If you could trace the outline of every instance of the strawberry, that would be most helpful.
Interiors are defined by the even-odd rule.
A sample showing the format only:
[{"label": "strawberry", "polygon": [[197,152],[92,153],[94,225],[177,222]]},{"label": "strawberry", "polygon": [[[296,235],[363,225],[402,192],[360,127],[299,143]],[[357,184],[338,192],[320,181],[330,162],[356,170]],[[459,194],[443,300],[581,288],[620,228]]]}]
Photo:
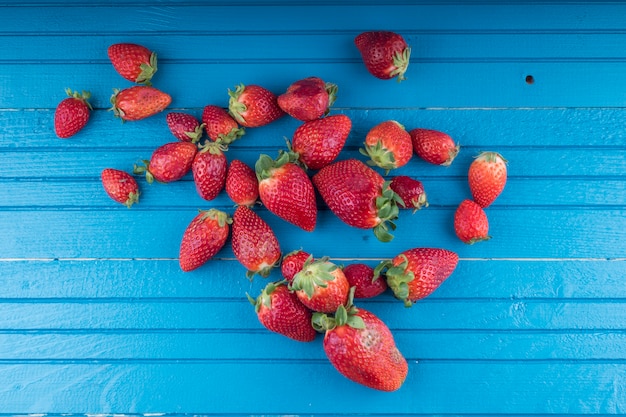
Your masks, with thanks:
[{"label": "strawberry", "polygon": [[171,133],[178,139],[182,141],[197,143],[202,137],[204,127],[192,114],[177,112],[169,112],[166,116],[166,122]]},{"label": "strawberry", "polygon": [[147,182],[151,183],[155,180],[163,183],[167,183],[179,180],[187,174],[190,170],[198,149],[196,145],[190,142],[178,142],[167,143],[158,147],[153,153],[150,160],[143,160],[144,166],[134,165],[134,174],[145,174]]},{"label": "strawberry", "polygon": [[492,204],[495,199],[501,194],[505,186],[507,179],[507,161],[499,153],[493,152],[481,152],[470,165],[468,173],[468,180],[471,193],[475,202],[484,209]]},{"label": "strawberry", "polygon": [[242,161],[235,159],[230,164],[227,170],[225,182],[225,190],[227,194],[236,205],[243,205],[251,207],[256,203],[259,195],[258,182],[255,171]]},{"label": "strawberry", "polygon": [[263,277],[268,277],[273,268],[277,266],[281,257],[281,252],[279,243],[272,229],[261,217],[248,207],[241,205],[236,208],[233,217],[231,238],[232,248],[236,258],[247,270],[246,275],[251,280],[256,273]]},{"label": "strawberry", "polygon": [[182,270],[186,272],[196,269],[203,265],[220,251],[224,246],[229,235],[230,229],[229,225],[232,221],[225,212],[215,209],[210,209],[205,211],[201,210],[189,224],[184,232],[180,246],[179,257],[179,263]]},{"label": "strawberry", "polygon": [[248,295],[248,299],[255,308],[256,313],[259,320],[262,325],[269,330],[285,336],[294,340],[304,342],[311,342],[316,338],[317,332],[311,325],[312,312],[300,302],[296,295],[290,290],[284,281],[268,283],[256,300]]},{"label": "strawberry", "polygon": [[490,236],[488,235],[489,225],[487,216],[483,208],[472,200],[466,199],[460,203],[455,212],[454,219],[454,226],[455,232],[459,239],[465,243],[470,244],[490,239]]},{"label": "strawberry", "polygon": [[413,149],[410,135],[401,124],[394,120],[389,120],[380,123],[370,129],[365,138],[365,146],[359,151],[364,155],[370,158],[368,165],[377,166],[387,171],[404,166],[408,163],[413,155]]},{"label": "strawberry", "polygon": [[352,126],[351,120],[348,116],[341,114],[328,116],[323,118],[305,122],[296,129],[293,135],[290,146],[293,151],[298,153],[298,159],[302,163],[309,169],[318,170],[329,164],[335,160],[343,148],[351,130]]},{"label": "strawberry", "polygon": [[214,105],[208,105],[204,107],[202,115],[202,120],[209,138],[213,141],[220,139],[226,144],[230,144],[245,134],[245,129],[240,127],[233,117],[224,108]]},{"label": "strawberry", "polygon": [[124,78],[132,82],[149,85],[151,84],[151,80],[157,70],[157,55],[144,46],[131,43],[117,43],[108,47],[108,56],[115,70]]},{"label": "strawberry", "polygon": [[323,349],[331,364],[344,376],[350,380],[373,389],[389,392],[397,390],[403,385],[408,373],[408,363],[397,347],[391,331],[384,322],[371,312],[354,306],[350,295],[347,305],[339,307],[333,317],[317,312],[313,314],[312,320],[313,326],[317,331],[324,332]]},{"label": "strawberry", "polygon": [[396,33],[388,31],[368,31],[360,34],[355,37],[354,42],[368,71],[374,76],[380,79],[390,79],[396,77],[397,81],[399,82],[405,79],[404,75],[408,67],[410,60],[410,54],[411,50],[402,36]]},{"label": "strawberry", "polygon": [[403,203],[399,206],[407,209],[412,208],[414,212],[424,207],[428,207],[427,197],[422,182],[408,176],[400,175],[392,178],[390,185],[391,189],[398,194]]},{"label": "strawberry", "polygon": [[449,277],[456,267],[458,260],[458,254],[445,249],[431,248],[413,248],[400,253],[392,259],[383,261],[375,268],[376,274],[384,273],[388,285],[392,290],[396,298],[404,302],[405,306],[410,307],[416,301],[429,295],[437,289],[443,281]]},{"label": "strawberry", "polygon": [[101,181],[105,191],[114,201],[124,204],[129,208],[135,203],[139,202],[139,196],[140,194],[137,181],[127,172],[111,168],[105,168],[101,174]]},{"label": "strawberry", "polygon": [[91,95],[88,91],[84,91],[82,93],[74,92],[69,88],[65,90],[68,97],[62,100],[57,106],[54,116],[54,126],[55,132],[58,137],[63,139],[68,138],[74,135],[84,128],[90,117],[91,104],[88,101]]},{"label": "strawberry", "polygon": [[364,229],[372,229],[376,237],[384,243],[394,239],[388,229],[395,229],[394,221],[398,216],[399,211],[397,204],[401,201],[398,195],[389,188],[389,183],[379,173],[359,160],[353,159],[349,159],[335,162],[321,169],[312,177],[312,181],[330,210],[342,221],[351,226]]},{"label": "strawberry", "polygon": [[348,281],[350,287],[355,287],[354,298],[372,298],[381,294],[387,290],[387,283],[381,276],[374,273],[374,268],[364,263],[353,263],[343,267],[343,271]]},{"label": "strawberry", "polygon": [[201,198],[209,201],[215,199],[222,190],[225,184],[228,162],[225,154],[226,148],[220,141],[214,142],[209,141],[201,146],[199,151],[195,155],[192,165],[192,173],[197,192]]},{"label": "strawberry", "polygon": [[286,92],[277,97],[277,102],[279,106],[283,111],[296,119],[303,121],[308,121],[318,119],[329,113],[329,109],[335,101],[338,88],[336,84],[324,82],[320,77],[309,77],[297,81],[293,83],[287,88]]},{"label": "strawberry", "polygon": [[302,270],[294,276],[289,288],[294,291],[302,303],[313,311],[329,313],[335,311],[341,305],[345,304],[347,300],[350,287],[348,282],[342,270],[338,266],[331,262],[325,257],[318,260],[314,260],[310,257],[303,266]]},{"label": "strawberry", "polygon": [[283,277],[287,282],[291,283],[295,275],[303,269],[305,263],[309,258],[313,259],[311,255],[307,252],[301,249],[297,249],[283,256],[281,263],[281,273]]},{"label": "strawberry", "polygon": [[453,161],[459,153],[460,146],[454,142],[452,138],[446,133],[440,131],[429,129],[417,128],[409,131],[411,138],[413,150],[421,159],[432,164],[446,166],[450,166]]},{"label": "strawberry", "polygon": [[297,155],[290,152],[281,151],[278,158],[274,160],[267,155],[261,154],[255,165],[255,170],[259,184],[259,198],[268,210],[284,220],[306,231],[313,231],[315,227],[317,218],[317,207],[315,191],[311,180],[303,168],[295,163]]},{"label": "strawberry", "polygon": [[249,85],[239,84],[234,91],[228,90],[229,97],[229,113],[239,124],[245,127],[258,127],[266,125],[280,118],[285,114],[282,109],[278,106],[277,97],[273,92],[259,85]]},{"label": "strawberry", "polygon": [[121,90],[115,89],[110,101],[112,106],[109,110],[113,111],[115,116],[120,118],[124,121],[137,121],[154,115],[164,110],[171,102],[171,96],[153,87],[147,86],[135,86]]}]

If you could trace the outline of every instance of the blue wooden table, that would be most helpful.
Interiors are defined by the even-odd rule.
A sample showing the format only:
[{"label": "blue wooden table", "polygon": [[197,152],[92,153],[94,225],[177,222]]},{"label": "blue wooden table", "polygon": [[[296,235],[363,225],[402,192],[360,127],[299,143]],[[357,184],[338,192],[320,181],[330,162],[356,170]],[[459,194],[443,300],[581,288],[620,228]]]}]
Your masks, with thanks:
[{"label": "blue wooden table", "polygon": [[[26,0],[0,4],[0,387],[0,414],[279,415],[601,415],[626,413],[626,25],[626,3],[588,2],[393,1],[284,1],[260,2],[176,1],[102,2]],[[378,243],[371,232],[343,225],[322,203],[315,232],[304,232],[257,206],[256,212],[273,227],[284,253],[300,248],[340,263],[365,262],[374,265],[414,246],[444,247],[460,254],[459,266],[435,293],[407,309],[389,293],[358,303],[386,321],[409,364],[409,375],[401,390],[386,394],[357,385],[338,374],[322,352],[321,335],[312,343],[298,343],[263,329],[247,299],[280,273],[249,282],[228,244],[211,262],[192,272],[182,273],[177,260],[182,232],[200,208],[215,207],[233,213],[232,203],[224,193],[210,203],[199,198],[190,175],[178,183],[149,185],[140,177],[141,201],[129,210],[107,198],[98,176],[107,167],[129,170],[158,146],[173,139],[164,121],[167,111],[185,111],[199,117],[205,104],[228,105],[228,90],[240,83],[259,84],[279,94],[293,81],[313,75],[338,84],[340,92],[331,112],[349,115],[354,126],[341,157],[365,158],[357,152],[369,128],[391,118],[411,129],[421,127],[445,131],[461,144],[461,153],[448,169],[415,159],[397,172],[423,181],[431,206],[414,214],[402,211],[393,242]],[[168,110],[149,119],[123,124],[107,110],[113,89],[131,86],[114,71],[106,55],[107,46],[120,42],[140,43],[159,53],[159,68],[153,84],[174,97]],[[452,224],[455,207],[469,195],[466,170],[481,150],[498,151],[508,159],[509,180],[503,194],[487,211],[492,239],[469,246],[456,239]],[[359,32],[378,29],[400,32],[413,48],[405,82],[377,80],[367,73],[352,41]],[[260,153],[275,155],[300,122],[285,116],[269,126],[248,130],[244,138],[232,145],[227,156],[253,165]],[[85,130],[65,141],[54,136],[52,119],[66,87],[92,91],[93,116]]]}]

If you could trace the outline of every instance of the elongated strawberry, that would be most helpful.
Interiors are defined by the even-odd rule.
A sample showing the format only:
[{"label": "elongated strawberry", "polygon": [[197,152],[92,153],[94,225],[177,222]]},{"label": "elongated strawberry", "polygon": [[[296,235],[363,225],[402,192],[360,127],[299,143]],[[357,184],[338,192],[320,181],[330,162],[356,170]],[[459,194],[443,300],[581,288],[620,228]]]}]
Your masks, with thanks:
[{"label": "elongated strawberry", "polygon": [[278,96],[277,101],[280,108],[285,112],[296,119],[303,121],[308,121],[318,119],[329,113],[331,107],[336,99],[338,88],[336,84],[327,82],[318,77],[308,77],[292,83],[287,89],[286,92]]},{"label": "elongated strawberry", "polygon": [[347,116],[342,114],[338,114],[306,122],[300,125],[294,132],[290,146],[293,151],[298,153],[298,160],[305,165],[308,169],[318,170],[328,165],[335,160],[343,149],[352,127],[351,119]]},{"label": "elongated strawberry", "polygon": [[325,257],[314,261],[310,256],[303,266],[302,270],[294,276],[289,288],[294,291],[302,303],[313,311],[330,313],[335,311],[340,306],[347,302],[350,286],[342,270],[335,264],[330,261]]},{"label": "elongated strawberry", "polygon": [[393,176],[390,184],[390,188],[397,193],[402,201],[401,207],[407,209],[413,209],[414,212],[424,207],[428,207],[429,204],[427,200],[427,196],[425,192],[424,187],[421,181],[405,175]]},{"label": "elongated strawberry", "polygon": [[379,167],[388,171],[401,167],[407,164],[413,155],[413,149],[410,135],[401,124],[394,120],[389,120],[380,123],[370,129],[366,136],[364,146],[360,151],[364,155],[370,157],[368,164]]},{"label": "elongated strawberry", "polygon": [[306,261],[310,258],[313,259],[311,254],[301,249],[293,250],[282,257],[280,269],[284,279],[289,283],[291,283],[296,274],[302,271]]},{"label": "elongated strawberry", "polygon": [[244,205],[250,207],[254,205],[257,201],[259,196],[258,180],[255,171],[245,163],[236,159],[231,161],[227,171],[225,182],[225,190],[227,194],[236,205]]},{"label": "elongated strawberry", "polygon": [[356,36],[354,42],[368,71],[377,78],[382,79],[390,79],[396,77],[397,81],[399,82],[405,79],[404,75],[409,66],[411,49],[401,35],[390,31],[367,31]]},{"label": "elongated strawberry", "polygon": [[131,43],[117,43],[108,47],[108,56],[115,70],[124,78],[130,81],[141,84],[150,85],[152,78],[157,71],[157,54],[144,46]]},{"label": "elongated strawberry", "polygon": [[91,95],[87,90],[81,93],[75,92],[68,88],[65,91],[68,97],[64,99],[57,105],[54,116],[54,127],[56,135],[60,138],[64,139],[73,136],[85,127],[90,118],[91,105],[88,101]]},{"label": "elongated strawberry", "polygon": [[293,153],[281,151],[278,158],[274,160],[267,155],[261,154],[255,165],[255,170],[259,184],[259,196],[261,201],[269,211],[286,221],[306,231],[313,231],[316,225],[317,217],[317,206],[314,187],[308,175],[300,166],[295,163],[297,156]]},{"label": "elongated strawberry", "polygon": [[217,254],[224,246],[229,235],[231,219],[226,212],[215,209],[210,209],[205,211],[201,210],[189,224],[185,230],[181,241],[179,253],[179,263],[182,270],[186,272],[196,269],[203,265]]},{"label": "elongated strawberry", "polygon": [[317,332],[311,325],[312,311],[302,304],[294,293],[288,289],[287,284],[283,281],[268,283],[257,298],[254,299],[248,295],[248,299],[254,307],[258,318],[261,324],[270,331],[280,334],[297,341],[306,342],[312,341],[316,338]]},{"label": "elongated strawberry", "polygon": [[111,168],[106,168],[101,173],[101,182],[106,193],[115,201],[125,205],[129,208],[135,203],[139,202],[139,196],[140,194],[138,184],[134,177],[127,172]]},{"label": "elongated strawberry", "polygon": [[172,134],[179,140],[189,142],[198,143],[202,137],[204,127],[196,118],[196,117],[188,113],[176,112],[169,112],[166,116],[166,122]]},{"label": "elongated strawberry", "polygon": [[229,113],[239,124],[245,127],[258,127],[266,125],[280,118],[285,115],[284,111],[280,108],[277,102],[277,97],[273,92],[259,85],[249,85],[239,84],[234,91],[228,89],[229,98]]},{"label": "elongated strawberry", "polygon": [[431,129],[417,128],[409,131],[411,138],[413,149],[416,155],[425,161],[436,165],[449,166],[459,153],[460,147],[449,135],[443,132]]},{"label": "elongated strawberry", "polygon": [[168,107],[172,100],[170,95],[150,86],[134,86],[123,90],[115,89],[110,101],[112,106],[109,110],[113,111],[114,115],[122,119],[122,121],[135,121],[147,118],[156,114]]},{"label": "elongated strawberry", "polygon": [[404,302],[406,307],[410,307],[415,302],[430,295],[440,286],[442,282],[450,276],[458,264],[458,255],[446,249],[432,248],[413,248],[402,252],[390,260],[383,261],[375,268],[376,274],[384,274],[388,285],[392,290],[396,298]]},{"label": "elongated strawberry", "polygon": [[498,152],[481,152],[470,165],[468,173],[468,180],[471,193],[475,202],[484,209],[492,204],[495,199],[503,192],[507,179],[507,161]]},{"label": "elongated strawberry", "polygon": [[192,165],[192,172],[197,192],[201,198],[208,200],[214,200],[224,188],[227,173],[228,163],[225,153],[227,147],[223,145],[219,139],[217,142],[208,142],[203,144],[195,156]]},{"label": "elongated strawberry", "polygon": [[187,174],[191,169],[194,158],[198,150],[197,146],[190,142],[184,142],[179,141],[167,143],[158,147],[153,153],[150,160],[143,160],[144,166],[134,165],[134,174],[145,174],[147,182],[151,183],[155,180],[163,183],[167,183],[179,180]]},{"label": "elongated strawberry", "polygon": [[274,267],[278,266],[281,256],[280,246],[275,234],[269,225],[256,213],[248,207],[243,205],[237,207],[233,215],[233,219],[231,235],[231,242],[233,251],[238,261],[247,269],[246,275],[250,280],[257,274],[263,277],[268,277]]},{"label": "elongated strawberry", "polygon": [[227,110],[216,105],[208,105],[204,107],[202,115],[202,120],[209,138],[213,141],[217,141],[219,139],[226,145],[230,144],[241,137],[245,134],[245,129],[239,126],[233,117],[229,114]]},{"label": "elongated strawberry", "polygon": [[374,268],[364,263],[356,262],[343,267],[343,271],[350,286],[355,288],[354,293],[354,298],[373,298],[385,292],[387,288],[387,284],[384,278],[376,274]]},{"label": "elongated strawberry", "polygon": [[465,199],[460,203],[455,212],[454,219],[454,226],[455,232],[459,239],[465,243],[470,244],[490,239],[489,233],[489,225],[487,215],[481,206],[469,199]]}]

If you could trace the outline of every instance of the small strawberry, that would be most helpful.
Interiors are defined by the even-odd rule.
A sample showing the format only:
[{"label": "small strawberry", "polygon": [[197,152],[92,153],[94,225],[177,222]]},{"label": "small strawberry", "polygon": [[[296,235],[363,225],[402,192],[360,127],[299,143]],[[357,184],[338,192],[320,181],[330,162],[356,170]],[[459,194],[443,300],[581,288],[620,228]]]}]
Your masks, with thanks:
[{"label": "small strawberry", "polygon": [[182,270],[186,272],[196,269],[203,265],[217,254],[224,246],[229,235],[230,229],[229,225],[232,221],[225,212],[215,209],[210,209],[205,211],[201,210],[189,224],[184,232],[180,246],[179,255],[179,263]]},{"label": "small strawberry", "polygon": [[454,226],[455,232],[459,239],[465,243],[470,244],[490,239],[490,236],[488,235],[489,225],[487,216],[483,208],[472,200],[466,199],[460,203],[455,212],[454,219]]},{"label": "small strawberry", "polygon": [[412,208],[414,212],[424,207],[428,207],[427,197],[422,182],[420,181],[405,175],[400,175],[392,178],[390,185],[391,189],[398,194],[403,203],[398,206],[408,209]]},{"label": "small strawberry", "polygon": [[74,135],[84,128],[90,117],[91,104],[88,101],[91,95],[86,90],[81,93],[75,92],[68,88],[65,91],[68,97],[62,100],[57,106],[54,116],[54,126],[55,132],[58,137],[63,139],[68,138]]},{"label": "small strawberry", "polygon": [[425,161],[435,165],[450,166],[453,161],[459,153],[460,146],[454,142],[452,138],[446,133],[440,131],[429,129],[417,128],[409,131],[411,138],[413,149],[416,154]]},{"label": "small strawberry", "polygon": [[404,166],[408,163],[413,155],[413,149],[410,135],[401,124],[394,120],[389,120],[380,123],[370,129],[365,138],[365,146],[359,151],[364,155],[370,158],[368,165],[377,166],[387,171]]},{"label": "small strawberry", "polygon": [[350,286],[342,270],[338,266],[324,258],[317,260],[309,258],[303,266],[302,270],[294,276],[289,288],[294,291],[302,303],[313,311],[329,313],[336,311],[337,308],[347,302]]},{"label": "small strawberry", "polygon": [[129,208],[135,203],[139,202],[139,196],[140,194],[137,181],[127,172],[111,168],[105,168],[101,174],[101,179],[105,192],[115,201],[125,205]]},{"label": "small strawberry", "polygon": [[245,129],[239,126],[235,120],[224,108],[214,105],[208,105],[204,107],[202,115],[202,121],[209,138],[213,141],[221,139],[224,144],[229,144],[242,137],[245,133]]},{"label": "small strawberry", "polygon": [[375,274],[374,268],[364,263],[353,263],[343,267],[343,271],[349,283],[349,287],[355,287],[354,298],[373,298],[385,292],[387,288],[387,284],[384,278],[379,275]]},{"label": "small strawberry", "polygon": [[298,153],[298,159],[302,163],[309,169],[318,170],[334,161],[343,149],[352,127],[351,119],[347,116],[342,114],[338,114],[306,122],[299,126],[294,132],[290,146],[293,151]]},{"label": "small strawberry", "polygon": [[124,121],[137,121],[154,115],[164,110],[171,102],[171,96],[153,87],[147,86],[135,86],[121,90],[114,88],[114,93],[110,99],[112,106],[109,110],[113,111],[114,115]]},{"label": "small strawberry", "polygon": [[302,270],[306,261],[311,257],[312,258],[310,254],[305,251],[301,249],[297,249],[283,256],[281,263],[281,273],[283,277],[287,282],[292,283],[294,276]]},{"label": "small strawberry", "polygon": [[117,43],[108,47],[108,56],[115,70],[124,78],[132,82],[148,85],[151,85],[151,80],[157,70],[157,55],[144,46],[130,43]]},{"label": "small strawberry", "polygon": [[336,84],[326,82],[318,77],[309,77],[297,81],[293,83],[287,88],[286,92],[278,96],[277,101],[278,105],[283,111],[296,119],[303,121],[308,121],[318,119],[329,113],[329,109],[335,101],[338,88]]},{"label": "small strawberry", "polygon": [[280,118],[285,114],[282,109],[278,106],[277,97],[273,92],[259,85],[247,85],[241,84],[236,87],[235,91],[228,90],[229,98],[229,113],[239,124],[245,127],[258,127],[266,125]]},{"label": "small strawberry", "polygon": [[248,295],[248,299],[255,308],[259,321],[264,327],[273,332],[280,334],[297,341],[306,342],[312,341],[316,338],[317,332],[311,325],[312,312],[300,302],[296,295],[290,290],[284,281],[268,283],[256,300]]},{"label": "small strawberry", "polygon": [[145,174],[147,182],[151,183],[155,180],[163,183],[167,183],[179,180],[187,174],[191,169],[194,158],[198,150],[197,146],[190,142],[182,142],[178,141],[164,144],[158,147],[153,153],[150,160],[143,160],[144,166],[135,165],[134,170],[134,174]]},{"label": "small strawberry", "polygon": [[195,143],[199,142],[202,136],[204,126],[191,114],[179,112],[169,112],[166,116],[166,122],[171,133],[178,139],[182,141],[191,142]]},{"label": "small strawberry", "polygon": [[495,199],[501,194],[505,186],[507,179],[507,161],[499,153],[493,152],[483,152],[474,159],[470,165],[468,173],[468,180],[471,193],[475,202],[484,209],[492,204]]},{"label": "small strawberry", "polygon": [[231,237],[232,249],[237,259],[247,270],[246,276],[251,280],[256,273],[263,277],[268,277],[274,267],[278,266],[281,256],[281,252],[278,240],[270,226],[257,214],[247,206],[238,206],[233,215],[233,219]]},{"label": "small strawberry", "polygon": [[192,165],[192,173],[197,192],[200,197],[208,201],[215,199],[224,187],[227,173],[228,162],[225,154],[226,148],[219,140],[216,142],[209,141],[201,146],[199,151],[195,155]]},{"label": "small strawberry", "polygon": [[235,159],[230,164],[227,171],[225,182],[225,190],[227,194],[236,205],[242,205],[250,207],[254,205],[257,201],[259,196],[258,181],[255,171],[251,167],[239,160]]},{"label": "small strawberry", "polygon": [[396,77],[398,82],[406,79],[404,75],[409,65],[411,50],[402,36],[396,33],[388,31],[369,31],[362,33],[355,37],[355,44],[360,53],[367,70],[373,75],[380,79],[390,79]]}]

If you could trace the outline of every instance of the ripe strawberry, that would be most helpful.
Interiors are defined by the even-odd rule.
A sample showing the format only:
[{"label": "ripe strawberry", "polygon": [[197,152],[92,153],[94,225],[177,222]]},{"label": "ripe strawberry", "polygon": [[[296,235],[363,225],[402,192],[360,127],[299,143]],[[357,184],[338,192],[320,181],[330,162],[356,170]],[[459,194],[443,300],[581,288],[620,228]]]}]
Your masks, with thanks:
[{"label": "ripe strawberry", "polygon": [[108,51],[108,56],[113,65],[114,69],[124,78],[130,81],[141,84],[150,85],[152,78],[157,70],[157,55],[144,46],[130,43],[120,43],[109,46]]},{"label": "ripe strawberry", "polygon": [[228,163],[225,153],[226,147],[219,142],[213,142],[209,141],[201,146],[199,151],[195,155],[192,165],[192,172],[197,192],[201,198],[209,201],[215,199],[224,187],[226,178]]},{"label": "ripe strawberry", "polygon": [[458,260],[458,254],[445,249],[431,248],[413,248],[400,253],[392,259],[381,262],[375,269],[377,274],[384,273],[388,285],[392,290],[396,298],[403,301],[406,307],[410,307],[416,301],[429,295],[437,289],[443,281],[449,277],[456,267]]},{"label": "ripe strawberry", "polygon": [[294,291],[302,303],[313,311],[329,313],[336,311],[337,308],[347,302],[350,286],[342,270],[338,266],[324,258],[318,260],[314,260],[309,258],[303,266],[302,270],[294,276],[289,288]]},{"label": "ripe strawberry", "polygon": [[233,220],[231,238],[232,248],[236,258],[247,269],[246,276],[251,280],[256,273],[263,277],[268,277],[274,267],[278,265],[281,255],[279,243],[271,227],[256,213],[246,206],[238,206],[233,215]]},{"label": "ripe strawberry", "polygon": [[492,204],[495,199],[501,194],[505,186],[507,179],[507,161],[499,153],[493,152],[483,152],[474,159],[470,165],[468,173],[468,180],[471,193],[475,202],[484,209]]},{"label": "ripe strawberry", "polygon": [[370,129],[365,138],[365,147],[359,150],[362,154],[370,158],[368,165],[377,166],[387,171],[404,166],[408,163],[413,155],[413,149],[410,135],[401,124],[394,120],[389,120],[380,123]]},{"label": "ripe strawberry", "polygon": [[313,259],[311,255],[307,252],[301,249],[297,249],[283,256],[281,263],[281,273],[286,281],[290,283],[293,281],[294,276],[302,270],[306,261],[311,257],[311,261]]},{"label": "ripe strawberry", "polygon": [[239,84],[234,91],[228,90],[229,98],[229,113],[239,124],[245,127],[258,127],[266,125],[280,118],[285,114],[282,109],[278,106],[277,97],[274,93],[261,86]]},{"label": "ripe strawberry", "polygon": [[228,145],[238,139],[245,134],[245,129],[240,127],[235,120],[224,108],[214,105],[208,105],[204,107],[202,115],[202,120],[209,138],[213,141],[222,140],[222,142]]},{"label": "ripe strawberry", "polygon": [[203,126],[192,114],[177,112],[169,112],[166,116],[166,122],[171,133],[179,140],[183,141],[196,143],[200,141],[203,133]]},{"label": "ripe strawberry", "polygon": [[315,191],[311,180],[303,168],[295,163],[297,156],[290,152],[281,152],[276,160],[262,153],[256,163],[255,169],[259,185],[259,198],[269,211],[286,221],[306,231],[314,231],[317,219],[317,207]]},{"label": "ripe strawberry", "polygon": [[105,168],[101,174],[101,179],[105,192],[115,201],[123,204],[130,208],[133,204],[138,202],[140,193],[137,182],[134,177],[124,171],[111,168]]},{"label": "ripe strawberry", "polygon": [[318,119],[329,113],[329,109],[335,101],[338,88],[336,84],[325,82],[320,77],[309,77],[297,81],[293,83],[287,88],[286,92],[278,96],[277,101],[280,108],[285,112],[296,119],[303,121],[308,121]]},{"label": "ripe strawberry", "polygon": [[154,115],[164,110],[171,102],[171,96],[153,87],[147,86],[134,86],[122,90],[114,89],[114,93],[111,98],[112,107],[109,110],[113,111],[115,116],[120,118],[124,121],[137,121]]},{"label": "ripe strawberry", "polygon": [[408,209],[412,208],[414,212],[424,207],[428,207],[427,197],[422,182],[408,176],[400,175],[392,178],[390,185],[391,189],[398,194],[403,203],[398,206]]},{"label": "ripe strawberry", "polygon": [[227,194],[236,205],[242,205],[250,207],[256,203],[259,195],[258,182],[255,171],[242,161],[234,159],[230,164],[227,170],[225,182],[225,190]]},{"label": "ripe strawberry", "polygon": [[364,263],[353,263],[343,267],[343,271],[349,283],[349,287],[355,287],[354,298],[372,298],[381,294],[387,290],[387,283],[381,276],[374,273],[374,268]]},{"label": "ripe strawberry", "polygon": [[68,138],[74,135],[84,128],[90,117],[91,104],[87,101],[91,96],[89,92],[83,91],[82,93],[74,92],[69,88],[65,90],[68,97],[62,100],[58,105],[55,111],[54,120],[54,127],[56,135],[60,138]]},{"label": "ripe strawberry", "polygon": [[413,149],[416,154],[425,161],[436,165],[449,166],[459,153],[460,146],[454,142],[452,138],[446,133],[440,131],[429,129],[417,128],[409,131],[411,138]]},{"label": "ripe strawberry", "polygon": [[255,308],[258,318],[262,325],[271,331],[280,334],[297,341],[308,342],[312,341],[316,338],[317,333],[311,324],[312,312],[307,307],[302,304],[294,293],[290,291],[284,281],[280,281],[267,284],[256,300],[248,295],[249,300]]},{"label": "ripe strawberry", "polygon": [[335,215],[345,223],[351,226],[364,229],[372,229],[376,237],[383,242],[387,242],[393,239],[393,235],[389,234],[389,229],[396,229],[393,220],[397,219],[399,211],[397,204],[401,201],[399,197],[379,173],[359,160],[349,159],[335,162],[319,170],[312,178],[313,182],[326,204]]},{"label": "ripe strawberry", "polygon": [[317,170],[322,168],[335,160],[343,148],[350,133],[352,127],[352,123],[349,117],[342,114],[338,114],[306,122],[299,126],[295,131],[292,138],[291,149],[299,154],[298,160],[310,169]]},{"label": "ripe strawberry", "polygon": [[179,180],[187,174],[191,169],[194,158],[198,150],[197,146],[190,142],[178,142],[167,143],[158,147],[153,153],[150,160],[143,160],[144,166],[134,165],[134,174],[145,174],[147,182],[151,183],[155,180],[163,183],[167,183]]},{"label": "ripe strawberry", "polygon": [[404,75],[408,67],[410,60],[410,54],[411,50],[402,36],[396,33],[388,31],[369,31],[359,34],[354,41],[356,46],[360,53],[367,70],[373,75],[380,79],[390,79],[396,77],[398,82],[405,79]]},{"label": "ripe strawberry", "polygon": [[186,272],[196,269],[203,265],[220,251],[223,247],[229,235],[230,229],[229,225],[232,221],[225,212],[215,209],[210,209],[205,211],[201,211],[190,223],[184,232],[180,246],[179,257],[179,263],[182,270]]},{"label": "ripe strawberry", "polygon": [[483,208],[472,200],[466,199],[461,202],[455,211],[454,220],[454,226],[455,232],[459,239],[465,243],[470,244],[490,239],[490,236],[488,235],[489,225],[487,216]]}]

